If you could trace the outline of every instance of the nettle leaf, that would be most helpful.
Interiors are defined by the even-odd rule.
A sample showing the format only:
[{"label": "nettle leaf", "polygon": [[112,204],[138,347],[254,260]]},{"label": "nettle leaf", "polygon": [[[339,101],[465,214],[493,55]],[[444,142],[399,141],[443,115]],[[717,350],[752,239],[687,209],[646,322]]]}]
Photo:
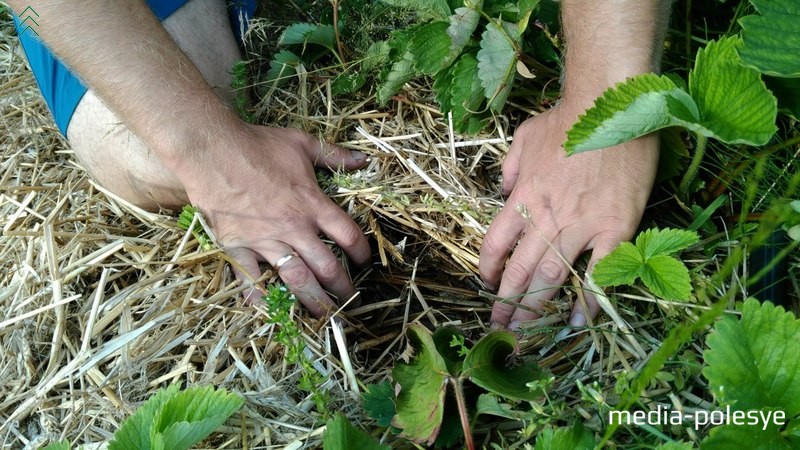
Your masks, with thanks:
[{"label": "nettle leaf", "polygon": [[594,105],[583,114],[567,133],[567,140],[564,145],[567,155],[616,145],[664,128],[675,126],[686,127],[700,132],[706,131],[695,125],[700,121],[700,114],[696,104],[689,94],[677,87],[669,77],[652,74],[640,74],[604,92],[602,96],[596,99]]},{"label": "nettle leaf", "polygon": [[192,387],[178,393],[163,404],[154,420],[151,436],[159,435],[166,449],[173,450],[185,450],[204,439],[223,424],[229,417],[243,405],[244,401],[242,397],[237,394],[229,393],[223,389],[216,389],[210,385],[203,387]]},{"label": "nettle leaf", "polygon": [[414,35],[409,46],[409,50],[414,56],[416,70],[420,73],[430,75],[438,72],[452,61],[447,60],[450,52],[451,40],[447,32],[449,26],[447,22],[439,21],[428,24],[420,28]]},{"label": "nettle leaf", "polygon": [[592,432],[584,427],[579,421],[571,427],[553,428],[547,427],[537,436],[534,450],[589,450],[594,448],[596,444]]},{"label": "nettle leaf", "polygon": [[800,29],[797,24],[800,20],[800,8],[796,0],[749,0],[761,15],[752,15],[741,18],[739,22],[742,27],[742,37],[744,44],[739,50],[739,54],[745,63],[766,74],[787,77],[800,77],[800,59],[797,52],[800,47]]},{"label": "nettle leaf", "polygon": [[720,404],[731,404],[737,410],[776,408],[785,412],[787,419],[800,414],[800,357],[800,322],[789,312],[768,302],[760,303],[754,299],[749,299],[743,305],[740,321],[728,315],[718,322],[706,340],[708,348],[703,354],[707,366],[702,373],[708,380],[712,391]]},{"label": "nettle leaf", "polygon": [[288,45],[302,45],[313,44],[320,45],[334,52],[336,48],[335,31],[333,25],[328,25],[305,23],[294,23],[287,28],[282,35],[279,41],[279,45],[283,46]]},{"label": "nettle leaf", "polygon": [[283,84],[296,74],[296,67],[302,64],[300,57],[294,53],[288,50],[283,50],[276,54],[270,63],[270,68],[267,73],[267,81],[270,83],[275,83],[276,87]]},{"label": "nettle leaf", "polygon": [[444,409],[444,400],[448,374],[445,361],[438,352],[429,331],[420,325],[413,324],[408,327],[407,335],[409,343],[415,352],[409,363],[398,362],[393,369],[392,377],[401,387],[396,399],[396,414],[392,420],[391,425],[402,430],[401,435],[415,442],[429,445],[434,442],[441,426]]},{"label": "nettle leaf", "polygon": [[478,10],[482,9],[483,0],[479,0],[476,4],[468,8],[467,7],[457,8],[454,14],[449,17],[449,25],[446,31],[451,40],[451,44],[446,65],[448,65],[458,57],[466,46],[477,27],[480,18],[480,14]]},{"label": "nettle leaf", "polygon": [[663,229],[653,228],[644,231],[639,234],[636,239],[636,246],[646,260],[656,255],[669,255],[683,250],[699,242],[699,235],[694,231],[678,229]]},{"label": "nettle leaf", "polygon": [[737,37],[729,37],[710,42],[705,48],[698,51],[693,71],[689,74],[689,91],[696,102],[701,116],[701,124],[713,133],[708,135],[730,144],[742,143],[756,146],[766,144],[776,131],[777,101],[767,88],[756,70],[744,66],[736,52],[741,46],[741,40]]},{"label": "nettle leaf", "polygon": [[403,85],[414,77],[417,73],[414,67],[414,56],[410,51],[406,51],[401,58],[394,63],[388,73],[385,75],[384,80],[377,92],[376,96],[380,105],[385,105],[391,97],[401,89]]},{"label": "nettle leaf", "polygon": [[396,412],[394,400],[394,390],[390,382],[385,381],[380,383],[367,385],[365,391],[362,396],[363,407],[368,416],[376,421],[379,426],[386,427],[390,426],[392,419]]},{"label": "nettle leaf", "polygon": [[151,449],[151,429],[153,428],[157,413],[167,401],[177,395],[180,391],[180,386],[176,384],[172,384],[166,388],[163,388],[158,391],[136,410],[136,412],[125,420],[115,434],[108,447],[109,450]]},{"label": "nettle leaf", "polygon": [[673,300],[685,300],[691,296],[691,285],[688,270],[682,262],[670,255],[697,243],[699,238],[696,232],[676,229],[650,229],[640,233],[636,240],[636,245],[624,242],[596,264],[592,272],[592,278],[600,286],[632,285],[637,278],[641,278],[644,284],[658,297]]},{"label": "nettle leaf", "polygon": [[477,54],[478,66],[478,75],[481,81],[481,85],[484,89],[484,95],[489,101],[489,107],[495,111],[501,111],[512,89],[512,84],[516,71],[517,53],[511,39],[516,33],[515,28],[510,24],[503,22],[503,28],[492,20],[487,26],[481,37],[480,48]]},{"label": "nettle leaf", "polygon": [[350,450],[354,449],[363,450],[390,450],[391,446],[381,444],[365,432],[357,428],[350,423],[344,415],[340,413],[327,422],[325,431],[323,435],[323,450]]},{"label": "nettle leaf", "polygon": [[454,66],[450,94],[450,98],[453,115],[454,127],[462,132],[473,134],[481,130],[485,125],[487,119],[476,116],[476,112],[480,111],[485,100],[478,73],[478,61],[472,54],[464,54]]},{"label": "nettle leaf", "polygon": [[522,361],[514,361],[514,354],[516,347],[516,339],[512,333],[499,331],[490,333],[480,339],[470,351],[463,363],[462,374],[474,383],[490,392],[510,399],[534,401],[542,396],[541,392],[531,390],[526,384],[541,378],[541,372],[535,364]]},{"label": "nettle leaf", "polygon": [[411,9],[424,18],[431,18],[437,20],[446,20],[451,13],[450,7],[447,2],[447,0],[381,0],[385,3],[397,7]]},{"label": "nettle leaf", "polygon": [[632,285],[639,276],[644,263],[641,253],[638,248],[629,242],[623,242],[609,254],[600,260],[594,267],[592,273],[592,277],[599,286],[609,286]]},{"label": "nettle leaf", "polygon": [[656,255],[649,258],[642,268],[640,276],[645,285],[649,288],[654,295],[669,300],[683,300],[688,299],[691,295],[691,286],[689,272],[685,265],[680,261],[671,256],[663,255]]}]

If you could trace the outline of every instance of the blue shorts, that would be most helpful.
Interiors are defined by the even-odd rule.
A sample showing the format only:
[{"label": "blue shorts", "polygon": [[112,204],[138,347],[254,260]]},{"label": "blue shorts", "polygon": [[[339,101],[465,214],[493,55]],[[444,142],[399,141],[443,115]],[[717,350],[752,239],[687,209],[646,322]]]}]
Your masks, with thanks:
[{"label": "blue shorts", "polygon": [[[20,36],[21,43],[39,87],[61,133],[66,136],[67,128],[75,110],[87,89],[77,77],[40,41],[36,35],[29,30]],[[257,0],[234,0],[228,2],[228,7],[232,30],[241,44],[241,30],[246,29],[250,18],[254,16]],[[148,5],[160,21],[164,20],[189,0],[147,0]],[[14,21],[19,35],[19,18],[15,14]]]}]

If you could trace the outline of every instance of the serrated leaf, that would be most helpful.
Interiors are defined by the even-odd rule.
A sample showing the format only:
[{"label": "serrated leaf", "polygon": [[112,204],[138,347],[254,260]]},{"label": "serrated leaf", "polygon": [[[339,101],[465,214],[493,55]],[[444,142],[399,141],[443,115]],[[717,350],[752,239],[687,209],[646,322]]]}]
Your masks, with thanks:
[{"label": "serrated leaf", "polygon": [[596,444],[592,432],[583,427],[582,423],[579,422],[572,426],[553,429],[550,427],[545,428],[536,438],[536,444],[533,450],[588,450],[593,449]]},{"label": "serrated leaf", "polygon": [[453,77],[451,89],[451,99],[454,127],[458,130],[463,132],[469,130],[470,119],[475,117],[475,113],[481,110],[483,105],[484,97],[480,79],[478,77],[478,61],[470,54],[464,54],[455,64],[453,70]]},{"label": "serrated leaf", "polygon": [[364,393],[362,396],[363,407],[368,416],[376,421],[379,426],[388,427],[391,423],[391,421],[396,412],[394,400],[394,390],[392,386],[387,380],[380,383],[367,385]]},{"label": "serrated leaf", "polygon": [[604,92],[602,96],[596,99],[594,105],[583,114],[567,133],[567,140],[563,146],[568,154],[572,154],[616,145],[667,127],[678,126],[689,128],[707,135],[709,132],[698,125],[700,114],[696,104],[689,94],[677,87],[668,77],[651,74],[641,74],[627,80]]},{"label": "serrated leaf", "polygon": [[366,72],[370,71],[374,68],[379,67],[388,61],[391,48],[387,41],[379,41],[372,44],[367,50],[364,55],[364,58],[361,63],[361,70]]},{"label": "serrated leaf", "polygon": [[69,441],[65,440],[61,440],[63,441],[54,442],[50,444],[42,450],[70,450],[71,448]]},{"label": "serrated leaf", "polygon": [[656,255],[649,258],[640,272],[640,276],[643,282],[650,290],[655,295],[661,298],[669,300],[687,300],[691,295],[691,285],[688,270],[684,264],[676,258],[665,255]]},{"label": "serrated leaf", "polygon": [[[796,450],[798,447],[783,436],[780,430],[781,427],[770,421],[764,431],[762,424],[754,425],[743,424],[739,425],[727,425],[713,428],[706,439],[701,442],[701,449],[706,450],[728,450],[732,449],[765,450]],[[775,408],[763,408],[761,412],[775,412]]]},{"label": "serrated leaf", "polygon": [[353,93],[360,89],[366,83],[366,77],[363,72],[354,73],[354,72],[345,71],[340,73],[331,83],[331,91],[332,95],[337,95]]},{"label": "serrated leaf", "polygon": [[678,252],[695,244],[699,241],[699,237],[696,232],[687,230],[666,228],[666,229],[651,228],[640,233],[636,239],[636,246],[643,256],[644,262],[656,255],[669,255]]},{"label": "serrated leaf", "polygon": [[323,450],[391,450],[390,446],[381,444],[365,432],[357,428],[350,423],[344,415],[340,413],[327,422],[325,431],[323,435]]},{"label": "serrated leaf", "polygon": [[381,0],[385,3],[397,7],[411,9],[424,18],[431,18],[437,20],[446,20],[451,13],[450,7],[447,2],[447,0]]},{"label": "serrated leaf", "polygon": [[541,397],[542,393],[528,388],[527,383],[537,380],[541,377],[541,372],[535,364],[523,361],[513,362],[517,342],[512,332],[496,331],[488,334],[479,340],[470,351],[463,363],[462,374],[474,383],[492,393],[511,399],[533,401]]},{"label": "serrated leaf", "polygon": [[399,60],[394,63],[389,71],[385,76],[383,82],[379,88],[376,96],[380,105],[385,105],[391,97],[401,89],[404,84],[414,77],[417,73],[414,67],[414,58],[411,52],[407,51]]},{"label": "serrated leaf", "polygon": [[270,68],[267,73],[267,82],[274,83],[277,87],[283,84],[296,74],[296,69],[301,63],[300,57],[288,50],[283,50],[274,55],[273,61],[270,61]]},{"label": "serrated leaf", "polygon": [[400,391],[396,399],[396,414],[392,420],[391,425],[402,430],[401,435],[415,442],[431,444],[435,441],[441,425],[444,409],[444,398],[448,374],[445,362],[438,352],[429,331],[420,325],[413,324],[409,326],[406,334],[410,344],[415,352],[409,363],[398,362],[393,369],[392,376],[393,380],[400,385]]},{"label": "serrated leaf", "polygon": [[766,74],[787,77],[800,77],[800,58],[798,58],[798,49],[800,49],[800,28],[798,24],[800,20],[800,7],[796,0],[749,0],[761,15],[752,15],[741,18],[739,22],[742,27],[742,37],[744,45],[739,49],[739,54],[745,63]]},{"label": "serrated leaf", "polygon": [[713,132],[713,136],[709,135],[730,144],[764,145],[776,131],[777,101],[767,88],[756,70],[742,65],[736,51],[741,45],[741,40],[737,37],[729,37],[710,42],[705,48],[698,51],[694,68],[689,76],[689,91],[700,112],[702,125]]},{"label": "serrated leaf", "polygon": [[729,315],[718,322],[706,339],[707,347],[703,356],[707,365],[703,372],[718,402],[722,405],[732,405],[737,410],[776,408],[785,412],[787,419],[800,414],[800,357],[800,322],[790,313],[768,302],[760,303],[753,298],[743,303],[741,319],[737,320]]},{"label": "serrated leaf", "polygon": [[473,7],[468,8],[464,7],[456,9],[454,14],[449,17],[449,25],[446,31],[451,40],[451,44],[446,64],[447,66],[459,56],[469,41],[476,29],[480,18],[479,11],[483,4],[483,0],[479,0]]},{"label": "serrated leaf", "polygon": [[151,431],[154,425],[157,413],[166,402],[175,396],[180,392],[180,386],[176,384],[172,384],[166,388],[163,388],[158,391],[136,410],[136,412],[125,420],[114,435],[113,440],[109,443],[108,450],[151,449]]},{"label": "serrated leaf", "polygon": [[641,253],[634,245],[629,242],[622,242],[618,247],[599,261],[595,266],[592,272],[592,277],[599,286],[609,286],[632,285],[639,276],[644,263]]},{"label": "serrated leaf", "polygon": [[432,22],[422,27],[416,32],[411,40],[409,47],[409,51],[414,55],[415,67],[418,72],[424,74],[435,74],[451,62],[446,60],[450,52],[451,40],[447,33],[448,22]]},{"label": "serrated leaf", "polygon": [[216,389],[210,385],[203,387],[192,387],[180,392],[169,399],[163,404],[155,418],[151,436],[160,435],[163,439],[164,447],[171,450],[185,450],[204,439],[223,424],[225,420],[242,406],[245,401],[237,394],[229,393],[223,389]]},{"label": "serrated leaf", "polygon": [[497,397],[490,394],[481,394],[478,399],[475,412],[476,415],[491,415],[517,421],[520,417],[520,414],[512,409],[510,405],[500,403]]},{"label": "serrated leaf", "polygon": [[493,21],[487,24],[486,29],[481,35],[480,49],[477,54],[478,66],[478,75],[481,81],[481,85],[484,89],[484,95],[489,101],[489,107],[495,111],[501,111],[511,91],[516,68],[517,54],[510,38],[508,30],[502,28]]},{"label": "serrated leaf", "polygon": [[435,74],[432,88],[435,95],[435,99],[439,106],[441,112],[445,117],[452,109],[452,94],[451,89],[453,86],[453,71],[456,64],[454,64]]},{"label": "serrated leaf", "polygon": [[313,44],[320,45],[332,51],[336,49],[335,31],[333,25],[325,25],[306,23],[294,23],[288,27],[281,36],[278,44],[282,46],[289,45],[302,45]]}]

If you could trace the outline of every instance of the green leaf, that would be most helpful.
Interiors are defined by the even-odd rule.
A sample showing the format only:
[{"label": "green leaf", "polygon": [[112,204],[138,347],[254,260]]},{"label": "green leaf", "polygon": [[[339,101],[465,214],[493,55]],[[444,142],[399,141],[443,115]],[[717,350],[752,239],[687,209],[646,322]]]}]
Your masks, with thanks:
[{"label": "green leaf", "polygon": [[420,325],[413,324],[408,327],[407,335],[410,345],[416,353],[408,363],[398,362],[393,369],[392,377],[401,387],[396,399],[397,412],[392,421],[391,425],[402,430],[401,435],[415,442],[431,444],[435,441],[441,425],[444,409],[444,399],[448,374],[446,364],[438,352],[429,331]]},{"label": "green leaf", "polygon": [[488,334],[479,340],[470,351],[463,364],[462,374],[474,383],[490,392],[510,399],[534,401],[542,396],[541,392],[532,390],[525,385],[540,378],[542,373],[535,364],[522,361],[514,362],[517,340],[511,332],[497,331]]},{"label": "green leaf", "polygon": [[669,77],[652,74],[640,74],[606,91],[602,96],[596,99],[594,105],[584,113],[568,132],[564,147],[568,154],[572,154],[616,145],[667,127],[678,126],[689,128],[707,135],[708,131],[697,125],[701,116],[694,101],[687,93],[676,86]]},{"label": "green leaf", "polygon": [[338,75],[331,83],[331,89],[332,95],[339,95],[353,93],[360,89],[366,83],[366,77],[363,72],[353,72],[345,71],[338,74]]},{"label": "green leaf", "polygon": [[409,50],[413,55],[417,72],[424,74],[434,74],[438,72],[452,61],[447,60],[450,52],[451,40],[447,33],[448,27],[448,23],[439,21],[428,24],[420,28],[414,35],[409,46]]},{"label": "green leaf", "polygon": [[476,117],[475,113],[481,109],[484,100],[483,91],[478,74],[478,61],[470,54],[464,54],[454,66],[451,93],[451,97],[454,127],[458,130],[474,133],[483,128],[484,123],[481,118]]},{"label": "green leaf", "polygon": [[497,397],[490,394],[481,394],[477,400],[475,415],[491,415],[512,420],[520,420],[520,414],[512,409],[510,405],[500,403]]},{"label": "green leaf", "polygon": [[[764,430],[763,424],[749,425],[744,422],[740,425],[726,425],[713,428],[706,439],[701,442],[701,449],[706,450],[727,450],[732,449],[765,450],[796,450],[798,447],[783,436],[780,430],[781,427],[771,421]],[[764,413],[777,411],[775,408],[765,408],[760,410]]]},{"label": "green leaf", "polygon": [[294,23],[287,28],[282,35],[279,41],[279,45],[283,46],[290,45],[304,45],[313,44],[320,45],[332,51],[336,50],[336,43],[334,27],[331,25],[320,25],[308,23]]},{"label": "green leaf", "polygon": [[744,303],[740,321],[728,315],[718,322],[706,341],[708,349],[703,353],[707,366],[703,371],[716,398],[722,404],[735,406],[736,410],[776,408],[784,411],[787,417],[793,417],[800,413],[800,357],[800,322],[790,313],[768,302],[762,304],[753,298]]},{"label": "green leaf", "polygon": [[766,74],[787,77],[800,77],[800,58],[798,58],[798,49],[800,49],[800,28],[798,24],[800,20],[800,7],[796,0],[749,0],[761,15],[752,15],[741,18],[739,22],[742,27],[742,37],[744,44],[739,50],[739,54],[746,64],[753,67]]},{"label": "green leaf", "polygon": [[390,426],[392,418],[396,413],[394,398],[394,390],[390,382],[385,381],[380,383],[367,385],[364,393],[362,396],[363,407],[368,416],[376,421],[380,426],[385,427]]},{"label": "green leaf", "polygon": [[512,89],[512,84],[516,70],[517,54],[510,38],[509,28],[504,22],[504,29],[493,21],[487,24],[486,29],[482,34],[479,51],[477,55],[478,65],[478,75],[485,92],[485,96],[489,101],[490,108],[495,111],[501,111]]},{"label": "green leaf", "polygon": [[441,113],[446,116],[452,109],[452,94],[451,89],[453,86],[453,75],[454,67],[458,64],[455,64],[448,67],[434,75],[434,81],[432,88],[435,94],[436,102],[439,104]]},{"label": "green leaf", "polygon": [[382,0],[383,2],[396,7],[411,9],[424,18],[431,18],[437,20],[446,20],[451,13],[450,7],[447,2],[447,0]]},{"label": "green leaf", "polygon": [[166,388],[162,388],[147,400],[143,405],[138,408],[134,414],[126,419],[114,435],[113,440],[109,443],[108,450],[145,449],[151,448],[151,433],[157,413],[164,404],[179,393],[181,387],[177,384],[172,384]]},{"label": "green leaf", "polygon": [[61,440],[63,441],[53,442],[43,449],[45,450],[70,450],[71,448],[70,442],[67,440]]},{"label": "green leaf", "polygon": [[596,443],[593,434],[579,422],[571,427],[564,427],[554,429],[550,427],[545,428],[536,438],[536,444],[533,450],[588,450],[593,449]]},{"label": "green leaf", "polygon": [[212,386],[188,388],[172,397],[163,404],[155,418],[151,432],[151,438],[156,435],[160,435],[163,440],[164,447],[171,450],[185,450],[204,439],[223,424],[229,417],[243,405],[244,401],[238,394],[229,393],[223,389],[216,389]]},{"label": "green leaf", "polygon": [[762,145],[767,143],[776,130],[777,103],[775,98],[766,87],[757,71],[742,65],[736,51],[741,45],[741,40],[736,37],[729,37],[710,42],[705,48],[698,51],[694,69],[689,76],[689,91],[696,102],[701,116],[701,124],[714,133],[707,136],[716,138],[730,144]]},{"label": "green leaf", "polygon": [[517,25],[517,36],[522,36],[526,30],[532,13],[538,5],[540,0],[519,0],[519,9]]},{"label": "green leaf", "polygon": [[679,229],[663,229],[654,228],[643,231],[636,237],[636,246],[643,256],[645,263],[650,258],[657,255],[669,255],[685,249],[695,244],[699,241],[699,237],[696,232]]},{"label": "green leaf", "polygon": [[459,376],[464,358],[465,357],[459,355],[458,349],[450,345],[451,341],[454,336],[464,336],[462,332],[457,328],[453,326],[448,326],[437,329],[432,336],[433,341],[438,352],[442,357],[446,365],[448,372],[451,376]]},{"label": "green leaf", "polygon": [[457,8],[454,14],[449,17],[449,25],[446,31],[451,41],[449,52],[445,65],[448,65],[458,57],[466,46],[477,27],[480,17],[479,11],[483,4],[483,0],[479,0],[472,8]]},{"label": "green leaf", "polygon": [[344,415],[340,413],[327,422],[325,431],[323,435],[323,449],[326,450],[391,450],[390,446],[381,444],[365,432],[357,428],[350,423]]},{"label": "green leaf", "polygon": [[642,280],[652,293],[658,297],[670,300],[685,300],[689,298],[692,290],[688,270],[682,262],[673,257],[661,254],[663,255],[656,255],[648,259],[640,273]]},{"label": "green leaf", "polygon": [[592,276],[595,282],[600,286],[609,286],[632,285],[639,276],[644,263],[640,251],[634,245],[629,242],[622,242],[620,245],[596,264],[592,272]]},{"label": "green leaf", "polygon": [[383,82],[377,92],[377,99],[381,105],[385,105],[392,96],[400,90],[405,83],[413,78],[417,73],[414,67],[414,58],[411,52],[407,51],[400,59],[393,64],[390,70],[386,75]]},{"label": "green leaf", "polygon": [[364,58],[361,63],[361,70],[367,72],[386,63],[389,59],[391,47],[387,41],[379,41],[372,44],[367,50],[364,55]]},{"label": "green leaf", "polygon": [[660,445],[655,448],[655,450],[693,450],[696,448],[692,442],[684,442],[672,441]]},{"label": "green leaf", "polygon": [[287,50],[283,50],[276,54],[270,63],[270,68],[267,73],[267,82],[274,83],[277,87],[283,84],[296,74],[296,67],[300,65],[301,61],[299,56],[292,52]]}]

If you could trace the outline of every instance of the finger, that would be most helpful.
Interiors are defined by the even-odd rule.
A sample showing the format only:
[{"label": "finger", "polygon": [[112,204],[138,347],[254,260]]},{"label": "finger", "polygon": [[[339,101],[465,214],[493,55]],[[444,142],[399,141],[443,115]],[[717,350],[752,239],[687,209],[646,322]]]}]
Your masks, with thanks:
[{"label": "finger", "polygon": [[262,290],[263,286],[255,286],[253,282],[261,276],[261,270],[258,263],[259,258],[257,253],[247,248],[232,248],[225,249],[225,253],[238,264],[232,265],[235,277],[241,285],[251,287],[244,291],[243,294],[246,302],[250,304],[257,303],[263,295]]},{"label": "finger", "polygon": [[[594,248],[586,272],[590,275],[598,261],[607,255],[623,241],[627,239],[623,236],[614,234],[605,234],[597,236],[594,240]],[[569,322],[571,326],[585,326],[587,322],[586,317],[594,318],[598,314],[600,307],[594,294],[590,290],[586,289],[584,291],[588,311],[584,309],[583,305],[579,302],[575,303]]]},{"label": "finger", "polygon": [[519,176],[519,168],[522,151],[524,146],[523,142],[522,133],[516,133],[515,138],[511,145],[502,165],[502,195],[507,197],[511,194]]},{"label": "finger", "polygon": [[498,215],[492,222],[482,242],[479,260],[479,273],[482,279],[489,289],[496,290],[500,283],[507,257],[514,247],[527,224],[525,220],[516,210],[515,206],[510,202],[503,207]]},{"label": "finger", "polygon": [[362,231],[349,215],[333,203],[328,201],[329,206],[323,208],[322,212],[318,215],[317,224],[321,231],[340,246],[345,252],[353,263],[362,267],[367,266],[371,261],[372,255],[369,243]]},{"label": "finger", "polygon": [[311,313],[317,317],[323,317],[335,310],[336,306],[320,285],[302,257],[287,245],[281,243],[281,245],[274,245],[270,248],[263,248],[260,252],[275,269],[289,289]]},{"label": "finger", "polygon": [[552,298],[563,285],[570,273],[570,267],[581,253],[587,244],[574,237],[569,236],[562,231],[552,244],[552,246],[548,245],[542,238],[538,240],[548,248],[537,263],[531,282],[526,294],[520,302],[529,309],[518,308],[514,313],[508,327],[512,329],[518,328],[520,322],[537,318],[541,315],[534,313],[529,310],[542,311],[544,303]]},{"label": "finger", "polygon": [[299,245],[295,245],[295,249],[311,271],[318,282],[341,301],[345,301],[354,296],[356,292],[350,280],[348,275],[339,261],[327,246],[315,236],[314,237],[301,240],[293,240],[293,242],[303,242]]},{"label": "finger", "polygon": [[331,170],[344,169],[350,170],[362,167],[367,161],[367,156],[364,152],[346,150],[341,147],[318,140],[308,135],[308,142],[305,148],[311,160],[317,168],[323,168]]}]

